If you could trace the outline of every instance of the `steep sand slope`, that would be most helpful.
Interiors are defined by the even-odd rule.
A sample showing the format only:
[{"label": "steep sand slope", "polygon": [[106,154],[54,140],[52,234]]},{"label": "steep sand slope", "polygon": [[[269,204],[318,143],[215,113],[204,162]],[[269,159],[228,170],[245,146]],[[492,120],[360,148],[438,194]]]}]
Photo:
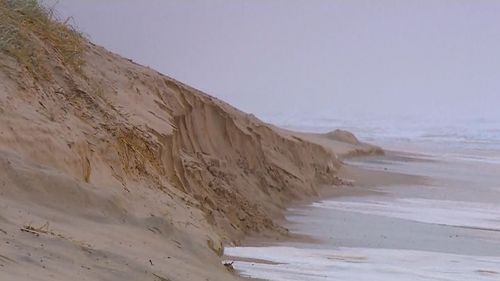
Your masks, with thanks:
[{"label": "steep sand slope", "polygon": [[246,234],[264,231],[286,234],[286,230],[274,222],[289,201],[316,195],[319,184],[337,185],[343,183],[336,173],[341,164],[332,150],[293,133],[276,129],[214,98],[150,69],[136,64],[83,40],[82,68],[76,69],[65,62],[58,51],[42,37],[33,32],[31,42],[41,51],[34,63],[43,66],[44,75],[40,76],[6,51],[0,53],[0,280],[235,280],[239,278],[225,269],[220,262],[223,243],[235,243]]}]

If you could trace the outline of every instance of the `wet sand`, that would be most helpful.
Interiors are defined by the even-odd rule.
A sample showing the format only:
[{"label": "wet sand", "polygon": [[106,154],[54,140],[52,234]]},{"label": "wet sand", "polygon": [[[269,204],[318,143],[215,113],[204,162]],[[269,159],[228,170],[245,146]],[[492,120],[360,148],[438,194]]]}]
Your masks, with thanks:
[{"label": "wet sand", "polygon": [[338,189],[332,193],[333,197],[304,206],[291,208],[287,216],[290,232],[310,236],[317,239],[316,243],[300,241],[254,244],[250,247],[228,248],[226,254],[271,261],[276,264],[262,264],[258,262],[237,261],[234,265],[243,275],[270,280],[500,280],[500,208],[496,203],[500,198],[499,166],[495,164],[464,161],[446,161],[413,155],[390,154],[383,157],[371,157],[349,162],[344,175],[354,178],[355,187]]}]

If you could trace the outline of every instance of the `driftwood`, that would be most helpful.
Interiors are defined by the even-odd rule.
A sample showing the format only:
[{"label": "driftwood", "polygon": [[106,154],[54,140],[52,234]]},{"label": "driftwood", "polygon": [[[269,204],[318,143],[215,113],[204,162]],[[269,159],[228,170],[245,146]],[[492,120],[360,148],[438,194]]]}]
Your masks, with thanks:
[{"label": "driftwood", "polygon": [[26,225],[21,228],[20,230],[24,232],[30,233],[36,236],[38,236],[41,234],[46,234],[57,235],[54,233],[49,231],[49,222],[46,222],[45,224],[40,227],[37,228],[30,225]]},{"label": "driftwood", "polygon": [[229,261],[227,260],[222,262],[224,266],[225,266],[228,271],[233,272],[234,272],[234,268],[233,265],[234,261]]},{"label": "driftwood", "polygon": [[158,275],[154,273],[152,273],[153,275],[161,281],[171,281],[171,280]]}]

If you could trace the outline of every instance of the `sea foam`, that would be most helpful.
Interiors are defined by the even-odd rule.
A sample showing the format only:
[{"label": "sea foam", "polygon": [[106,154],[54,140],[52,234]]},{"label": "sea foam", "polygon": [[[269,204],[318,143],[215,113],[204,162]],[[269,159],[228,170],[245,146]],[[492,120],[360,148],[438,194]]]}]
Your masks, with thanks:
[{"label": "sea foam", "polygon": [[364,248],[342,248],[325,250],[289,247],[236,247],[234,248],[227,248],[225,254],[234,256],[257,259],[264,259],[273,263],[242,261],[236,261],[233,265],[242,275],[250,277],[276,281],[304,280],[313,281],[338,280],[347,281],[406,281],[433,280],[466,281],[475,280],[479,281],[500,280],[500,257],[492,257],[471,256],[409,250],[378,249]]}]

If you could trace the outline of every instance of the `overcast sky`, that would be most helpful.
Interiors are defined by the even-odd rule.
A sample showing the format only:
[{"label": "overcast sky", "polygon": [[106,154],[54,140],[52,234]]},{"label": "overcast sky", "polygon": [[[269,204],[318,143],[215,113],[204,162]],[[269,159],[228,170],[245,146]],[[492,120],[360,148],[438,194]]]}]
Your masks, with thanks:
[{"label": "overcast sky", "polygon": [[248,112],[252,112],[262,117],[278,114],[330,113],[336,116],[358,115],[371,116],[412,114],[422,116],[434,115],[483,117],[500,116],[500,1],[372,1],[305,1],[242,1],[232,0],[224,1],[106,0],[60,0],[58,6],[61,16],[73,16],[75,24],[96,43],[220,98]]}]

